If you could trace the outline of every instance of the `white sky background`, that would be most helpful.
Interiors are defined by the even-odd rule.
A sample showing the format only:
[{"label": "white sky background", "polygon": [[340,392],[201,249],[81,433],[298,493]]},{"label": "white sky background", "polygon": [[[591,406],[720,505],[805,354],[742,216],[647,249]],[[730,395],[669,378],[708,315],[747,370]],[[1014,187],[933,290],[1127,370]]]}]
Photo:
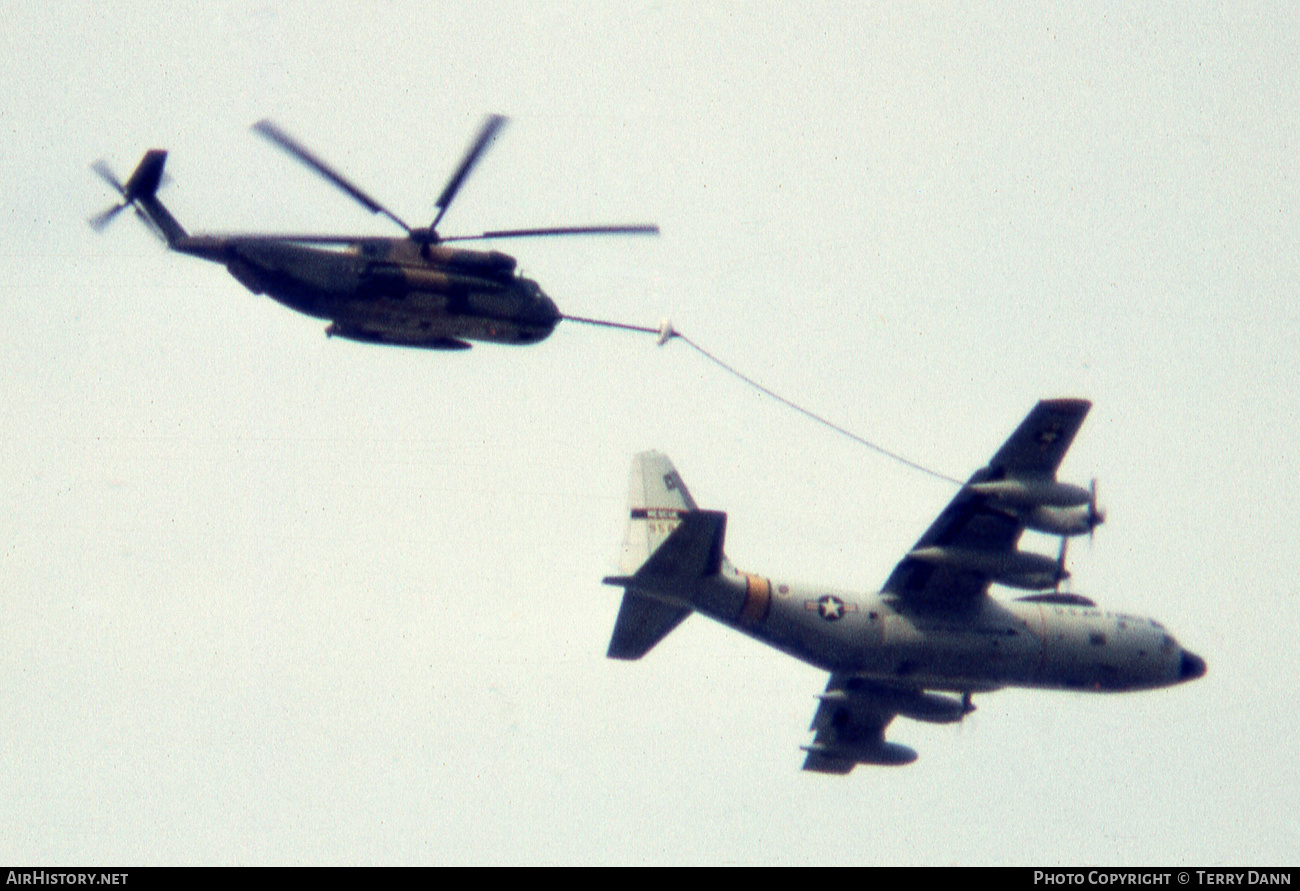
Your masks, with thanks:
[{"label": "white sky background", "polygon": [[[4,3],[0,48],[0,265],[5,317],[0,344],[0,861],[49,863],[414,863],[1295,864],[1300,848],[1297,460],[1300,22],[1292,4],[1013,6],[599,4],[164,4]],[[1110,608],[1157,617],[1210,664],[1204,680],[1160,692],[1110,696],[1008,690],[975,699],[980,709],[961,728],[895,721],[888,736],[919,751],[915,765],[825,778],[798,770],[824,674],[697,616],[637,664],[604,659],[620,591],[601,585],[621,542],[628,460],[644,447],[669,452],[701,505],[729,511],[728,553],[742,568],[849,588],[877,587],[954,491],[827,432],[723,375],[681,344],[563,324],[540,346],[439,354],[326,340],[322,324],[247,292],[220,267],[168,253],[126,213],[100,238],[84,222],[114,198],[87,166],[105,156],[124,179],[148,147],[171,149],[164,201],[190,230],[395,231],[247,131],[269,115],[407,220],[420,223],[486,112],[513,118],[439,227],[448,234],[519,226],[658,221],[661,237],[502,242],[566,312],[655,325],[661,317],[767,384],[859,433],[955,477],[981,466],[1039,397],[1080,395],[1096,402],[1061,475],[1098,482],[1109,522],[1070,551],[1075,588]]]}]

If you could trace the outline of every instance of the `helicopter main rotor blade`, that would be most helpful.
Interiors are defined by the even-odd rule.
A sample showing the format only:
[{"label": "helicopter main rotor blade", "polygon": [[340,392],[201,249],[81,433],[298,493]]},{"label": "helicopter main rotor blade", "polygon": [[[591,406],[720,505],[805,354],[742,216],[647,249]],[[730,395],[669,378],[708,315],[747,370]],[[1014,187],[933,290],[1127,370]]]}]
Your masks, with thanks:
[{"label": "helicopter main rotor blade", "polygon": [[[465,235],[440,238],[438,242],[448,242],[559,235],[583,235],[626,234],[655,235],[659,233],[659,228],[652,224],[548,228],[489,231],[478,235]],[[277,233],[279,234],[235,234],[228,237],[251,241],[315,244],[355,244],[391,242],[393,238],[382,236]]]},{"label": "helicopter main rotor blade", "polygon": [[224,239],[246,243],[262,242],[267,243],[286,243],[344,245],[388,244],[401,239],[393,236],[346,235],[278,233],[273,234],[251,233],[214,233],[210,237],[218,239]]},{"label": "helicopter main rotor blade", "polygon": [[563,227],[488,231],[480,235],[464,236],[454,236],[442,238],[443,242],[516,238],[564,235],[599,235],[620,234],[659,235],[659,226],[652,224],[630,225]]},{"label": "helicopter main rotor blade", "polygon": [[429,228],[434,230],[471,171],[495,135],[507,121],[506,117],[494,114],[487,117],[477,137],[468,149],[459,166],[448,182],[435,204],[439,210]]},{"label": "helicopter main rotor blade", "polygon": [[383,214],[409,233],[411,227],[385,207],[349,181],[275,124],[268,119],[264,119],[253,125],[252,129],[271,141],[298,160],[314,170],[368,209],[373,213]]}]

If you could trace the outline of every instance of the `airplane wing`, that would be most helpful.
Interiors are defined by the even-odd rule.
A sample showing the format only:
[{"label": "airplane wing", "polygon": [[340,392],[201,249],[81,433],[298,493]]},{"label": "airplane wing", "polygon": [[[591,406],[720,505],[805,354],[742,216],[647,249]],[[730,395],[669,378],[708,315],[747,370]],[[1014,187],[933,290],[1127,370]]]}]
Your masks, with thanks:
[{"label": "airplane wing", "polygon": [[803,748],[808,752],[803,766],[804,770],[845,775],[858,763],[901,765],[915,760],[917,754],[908,747],[886,742],[883,737],[885,729],[898,713],[890,691],[849,675],[835,672],[829,679],[811,726],[816,732],[813,742]]},{"label": "airplane wing", "polygon": [[[1091,406],[1086,400],[1064,399],[1040,401],[987,465],[974,474],[890,575],[883,590],[915,605],[959,608],[975,603],[993,581],[1031,589],[1051,588],[1061,576],[1056,561],[1044,556],[1016,551],[1017,544],[1026,527],[1026,510],[1035,506],[1022,499],[1044,498],[1043,490],[1055,486],[1056,471]],[[1008,491],[995,492],[996,484],[1016,487],[1022,501],[1007,500]],[[1037,485],[1029,496],[1024,492]]]}]

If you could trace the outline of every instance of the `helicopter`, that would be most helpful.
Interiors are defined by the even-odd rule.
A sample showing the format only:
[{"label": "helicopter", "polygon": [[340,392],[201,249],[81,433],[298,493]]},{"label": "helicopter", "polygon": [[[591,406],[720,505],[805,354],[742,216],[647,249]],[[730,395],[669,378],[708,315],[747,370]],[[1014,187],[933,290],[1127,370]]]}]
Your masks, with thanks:
[{"label": "helicopter", "polygon": [[264,294],[301,313],[330,321],[326,335],[368,343],[446,350],[469,350],[471,341],[524,345],[543,341],[562,319],[647,330],[561,314],[554,301],[534,281],[516,273],[516,259],[504,253],[451,247],[448,243],[562,235],[659,234],[654,224],[581,226],[488,231],[478,235],[441,236],[436,228],[473,168],[508,118],[489,114],[435,203],[436,214],[428,227],[413,227],[356,186],[270,120],[262,120],[251,128],[377,215],[381,214],[406,231],[403,237],[272,234],[189,234],[156,197],[168,152],[150,149],[124,184],[101,159],[91,169],[120,194],[121,201],[88,221],[99,232],[128,206],[164,239],[169,249],[225,265],[232,276],[255,294]]}]

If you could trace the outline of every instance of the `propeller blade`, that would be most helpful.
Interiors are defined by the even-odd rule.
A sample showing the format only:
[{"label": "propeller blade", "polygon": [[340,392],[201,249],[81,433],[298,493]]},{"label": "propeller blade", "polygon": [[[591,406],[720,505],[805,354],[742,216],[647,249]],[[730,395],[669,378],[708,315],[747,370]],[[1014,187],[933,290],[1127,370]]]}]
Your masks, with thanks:
[{"label": "propeller blade", "polygon": [[102,232],[107,225],[123,210],[129,205],[125,203],[121,203],[110,207],[106,210],[88,220],[90,226],[97,232]]},{"label": "propeller blade", "polygon": [[372,212],[385,215],[409,233],[411,227],[385,207],[379,203],[332,168],[269,119],[262,119],[251,128],[335,185]]},{"label": "propeller blade", "polygon": [[440,239],[445,242],[564,235],[599,235],[620,234],[659,235],[659,226],[652,224],[630,225],[567,227],[543,228],[487,231],[479,235],[447,237]]},{"label": "propeller blade", "polygon": [[1062,535],[1057,559],[1056,582],[1055,589],[1059,594],[1061,582],[1069,578],[1070,574],[1065,568],[1066,557],[1068,545],[1068,536]]},{"label": "propeller blade", "polygon": [[503,115],[488,115],[477,137],[467,151],[458,167],[448,182],[435,204],[439,210],[429,228],[434,230],[471,171],[493,138],[507,120]]},{"label": "propeller blade", "polygon": [[[127,195],[125,186],[114,173],[105,160],[100,159],[91,164],[91,169],[102,179],[125,199]],[[88,220],[91,227],[97,232],[102,232],[109,223],[123,210],[129,206],[129,201],[125,200],[120,203],[112,206]]]},{"label": "propeller blade", "polygon": [[125,186],[116,176],[108,165],[106,161],[99,159],[91,165],[91,169],[120,194],[125,196],[126,192]]},{"label": "propeller blade", "polygon": [[1105,522],[1106,516],[1105,510],[1098,507],[1097,498],[1097,482],[1095,477],[1090,481],[1089,492],[1088,515],[1089,539],[1091,545],[1095,532],[1095,527]]}]

